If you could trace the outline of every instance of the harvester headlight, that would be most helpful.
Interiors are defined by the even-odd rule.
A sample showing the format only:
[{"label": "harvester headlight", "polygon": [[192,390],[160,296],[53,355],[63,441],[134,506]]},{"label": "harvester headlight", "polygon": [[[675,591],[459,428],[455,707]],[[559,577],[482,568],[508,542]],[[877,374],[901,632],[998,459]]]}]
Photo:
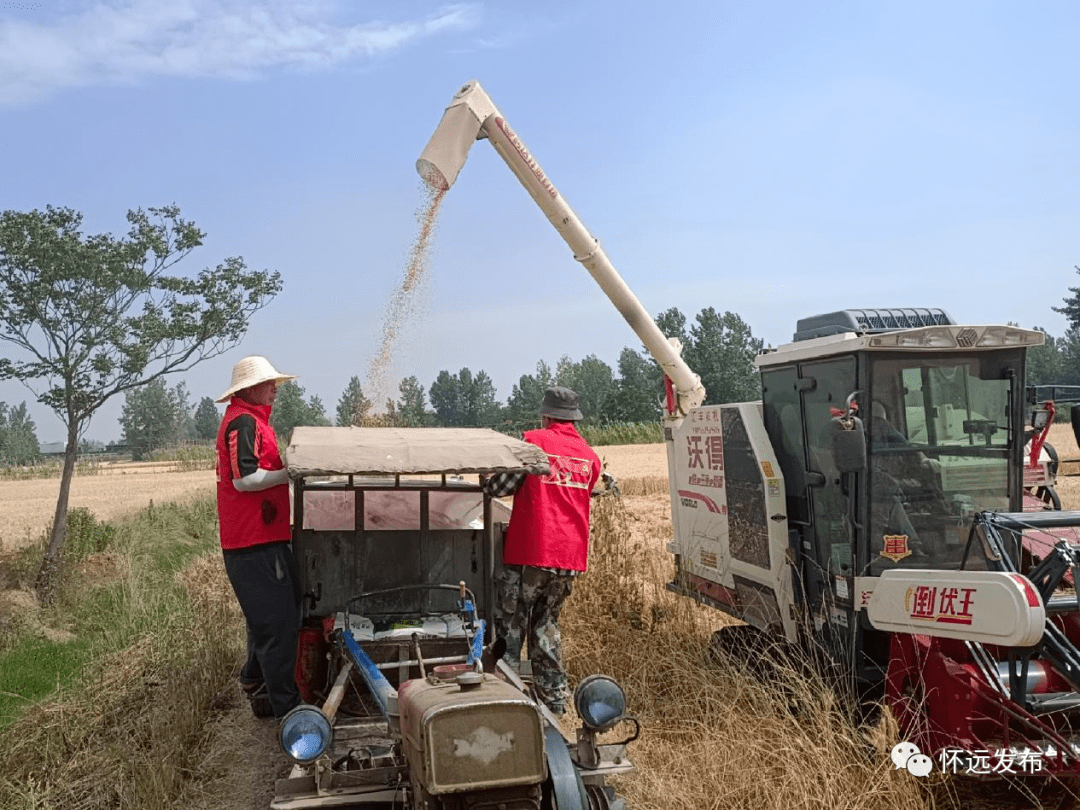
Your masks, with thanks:
[{"label": "harvester headlight", "polygon": [[1042,345],[1045,339],[1042,333],[1035,330],[1028,330],[1017,327],[1003,326],[990,326],[983,333],[977,345],[981,347],[1011,346],[1020,345]]},{"label": "harvester headlight", "polygon": [[331,744],[333,735],[331,720],[317,707],[309,705],[300,705],[289,712],[281,722],[279,729],[279,741],[282,749],[289,758],[298,763],[303,764],[311,763],[326,753]]},{"label": "harvester headlight", "polygon": [[600,732],[610,729],[625,717],[626,709],[625,695],[618,683],[608,676],[592,674],[579,683],[574,695],[574,706],[584,725],[590,730]]}]

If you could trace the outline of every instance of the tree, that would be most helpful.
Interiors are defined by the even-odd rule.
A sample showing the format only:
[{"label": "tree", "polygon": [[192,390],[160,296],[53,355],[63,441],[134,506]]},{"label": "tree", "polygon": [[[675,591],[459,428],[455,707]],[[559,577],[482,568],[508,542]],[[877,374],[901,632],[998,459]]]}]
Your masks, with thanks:
[{"label": "tree", "polygon": [[409,376],[402,380],[399,386],[400,399],[397,404],[397,415],[406,425],[415,427],[424,426],[430,423],[430,415],[426,409],[424,388],[415,376]]},{"label": "tree", "polygon": [[565,356],[557,363],[556,378],[558,384],[574,390],[579,399],[579,407],[583,414],[583,423],[594,424],[610,420],[611,401],[617,389],[611,367],[593,355],[589,355],[579,362],[575,363]]},{"label": "tree", "polygon": [[128,446],[135,461],[144,460],[155,450],[166,446],[173,442],[177,417],[174,397],[165,385],[163,378],[159,377],[144,385],[127,391],[120,419],[124,443]]},{"label": "tree", "polygon": [[536,364],[536,373],[532,375],[521,375],[518,384],[514,385],[507,401],[506,414],[508,419],[517,425],[532,426],[539,426],[539,411],[545,390],[554,384],[554,377],[548,365],[542,360]]},{"label": "tree", "polygon": [[436,422],[441,426],[492,426],[499,418],[501,409],[496,397],[496,390],[490,377],[482,369],[474,376],[470,369],[462,368],[456,376],[442,370],[429,388],[429,397],[436,414]]},{"label": "tree", "polygon": [[25,401],[16,407],[11,409],[6,403],[0,402],[0,459],[4,464],[20,466],[33,463],[40,458],[40,447],[36,434],[36,427],[29,415]]},{"label": "tree", "polygon": [[690,344],[683,352],[689,367],[700,376],[706,392],[705,404],[752,401],[760,398],[760,379],[753,361],[763,348],[763,341],[753,337],[750,328],[738,315],[728,312],[720,314],[711,307],[701,310],[690,328]]},{"label": "tree", "polygon": [[279,386],[271,414],[271,424],[280,439],[286,439],[295,426],[325,426],[331,424],[319,397],[314,396],[308,401],[304,400],[305,389],[293,381],[288,381]]},{"label": "tree", "polygon": [[189,393],[185,382],[180,381],[169,393],[174,415],[173,427],[169,443],[175,445],[192,441],[195,437],[195,432]]},{"label": "tree", "polygon": [[167,374],[184,371],[235,346],[246,332],[249,319],[281,290],[280,275],[263,271],[248,271],[242,257],[230,257],[213,269],[206,268],[193,277],[166,273],[201,244],[205,234],[191,222],[181,219],[177,205],[128,211],[129,233],[120,239],[108,234],[82,235],[82,215],[71,209],[48,206],[45,211],[0,213],[0,339],[7,342],[15,355],[0,359],[0,379],[18,379],[57,414],[66,427],[65,457],[52,530],[35,585],[40,600],[48,603],[65,544],[68,501],[80,436],[94,413],[110,398]]},{"label": "tree", "polygon": [[491,427],[498,422],[502,410],[493,381],[484,370],[480,370],[471,381],[471,384],[464,388],[467,414],[466,424],[470,426]]},{"label": "tree", "polygon": [[[1051,307],[1052,310],[1065,315],[1069,322],[1071,329],[1075,329],[1080,328],[1080,287],[1069,287],[1072,296],[1063,299],[1065,305],[1062,307]],[[1080,274],[1080,265],[1075,268]]]},{"label": "tree", "polygon": [[192,419],[196,438],[205,441],[215,441],[220,424],[221,416],[212,397],[202,397]]},{"label": "tree", "polygon": [[1038,331],[1042,331],[1046,337],[1043,345],[1030,348],[1027,353],[1026,368],[1026,385],[1041,385],[1066,384],[1062,350],[1065,340],[1055,338],[1040,327],[1034,327]]},{"label": "tree", "polygon": [[175,446],[191,440],[195,437],[194,424],[190,411],[189,397],[185,383],[181,382],[171,389],[166,387],[163,378],[159,377],[142,386],[125,391],[125,401],[119,421],[121,425],[124,444],[130,449],[134,460],[143,460],[159,449],[170,446]]},{"label": "tree", "polygon": [[684,348],[689,345],[690,339],[686,326],[686,316],[677,308],[673,307],[660,313],[655,319],[656,323],[662,334],[669,338],[673,337],[678,338]]},{"label": "tree", "polygon": [[660,404],[664,391],[662,376],[659,366],[629,347],[624,347],[619,356],[616,388],[611,401],[610,415],[613,420],[633,422],[659,421],[661,414]]},{"label": "tree", "polygon": [[441,426],[458,426],[463,424],[464,414],[463,400],[460,389],[460,380],[458,376],[452,375],[447,370],[441,370],[436,379],[429,387],[429,398],[436,415],[436,423]]},{"label": "tree", "polygon": [[1080,384],[1080,328],[1070,328],[1064,336],[1056,341],[1056,347],[1060,355],[1059,369],[1061,373],[1060,379],[1051,381],[1060,384]]},{"label": "tree", "polygon": [[363,393],[359,376],[353,376],[350,380],[338,403],[336,413],[336,422],[338,426],[361,425],[371,407],[372,403]]}]

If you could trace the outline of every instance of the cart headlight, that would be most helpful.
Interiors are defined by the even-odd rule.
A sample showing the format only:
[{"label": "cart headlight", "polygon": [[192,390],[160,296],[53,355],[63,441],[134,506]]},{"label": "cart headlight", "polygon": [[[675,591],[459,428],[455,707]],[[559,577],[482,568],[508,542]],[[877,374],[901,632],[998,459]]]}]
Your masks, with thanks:
[{"label": "cart headlight", "polygon": [[620,686],[612,678],[602,675],[591,675],[584,679],[575,690],[574,699],[575,708],[583,723],[590,730],[600,732],[611,728],[624,718],[626,710],[625,694]]},{"label": "cart headlight", "polygon": [[330,747],[333,735],[331,721],[318,707],[307,705],[300,705],[289,712],[281,722],[279,729],[279,741],[282,749],[289,758],[298,763],[303,764],[311,763],[323,755]]}]

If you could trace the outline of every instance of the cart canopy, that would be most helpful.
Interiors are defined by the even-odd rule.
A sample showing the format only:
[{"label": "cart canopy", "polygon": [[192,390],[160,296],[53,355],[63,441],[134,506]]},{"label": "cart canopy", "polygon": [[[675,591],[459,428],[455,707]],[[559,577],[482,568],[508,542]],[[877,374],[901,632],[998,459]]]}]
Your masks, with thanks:
[{"label": "cart canopy", "polygon": [[544,475],[549,471],[547,455],[534,445],[486,428],[400,428],[318,427],[307,426],[294,428],[286,452],[288,474],[292,479],[315,475],[460,474],[472,473],[521,472]]}]

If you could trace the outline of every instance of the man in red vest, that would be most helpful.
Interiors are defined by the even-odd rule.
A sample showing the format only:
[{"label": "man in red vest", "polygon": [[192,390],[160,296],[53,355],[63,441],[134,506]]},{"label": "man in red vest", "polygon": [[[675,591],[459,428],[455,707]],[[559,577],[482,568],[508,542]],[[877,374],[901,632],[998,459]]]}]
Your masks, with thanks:
[{"label": "man in red vest", "polygon": [[279,719],[301,702],[295,676],[300,597],[298,576],[291,551],[290,497],[287,475],[269,419],[278,384],[296,377],[278,372],[264,357],[248,356],[233,366],[232,385],[216,402],[229,402],[217,435],[217,494],[220,535],[226,571],[246,620],[247,658],[239,678],[257,716],[268,716],[271,712]]},{"label": "man in red vest", "polygon": [[[566,387],[547,388],[540,410],[542,429],[525,432],[523,439],[543,449],[548,455],[550,471],[547,475],[525,475],[514,497],[513,508],[504,541],[503,569],[497,584],[497,604],[493,614],[496,636],[506,639],[508,662],[518,665],[525,636],[535,687],[540,698],[555,714],[564,714],[569,693],[561,655],[561,634],[557,623],[565,599],[570,595],[575,576],[587,569],[591,493],[602,469],[596,454],[578,433],[574,423],[582,419],[577,394]],[[505,488],[492,494],[507,494]]]}]

